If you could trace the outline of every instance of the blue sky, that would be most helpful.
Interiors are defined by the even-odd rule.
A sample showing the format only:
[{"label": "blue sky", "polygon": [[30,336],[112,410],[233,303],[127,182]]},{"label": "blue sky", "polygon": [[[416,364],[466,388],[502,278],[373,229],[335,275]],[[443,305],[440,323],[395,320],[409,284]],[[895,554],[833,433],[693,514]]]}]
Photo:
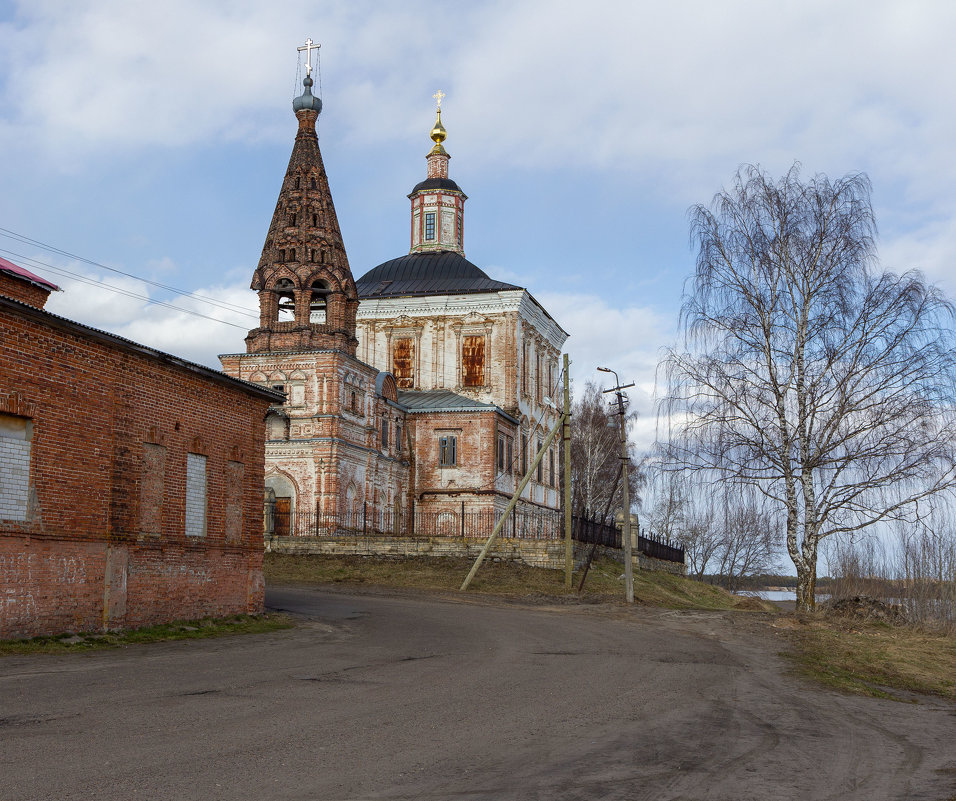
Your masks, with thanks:
[{"label": "blue sky", "polygon": [[[729,183],[739,164],[756,161],[779,175],[796,159],[807,173],[867,171],[873,182],[885,268],[918,267],[954,295],[956,254],[956,103],[954,99],[956,5],[942,2],[601,2],[585,4],[546,0],[411,2],[156,2],[34,0],[0,4],[0,226],[126,272],[255,309],[248,284],[261,250],[295,132],[296,47],[308,36],[321,43],[321,146],[354,275],[408,251],[408,191],[423,178],[436,90],[442,88],[452,176],[467,193],[465,250],[491,276],[526,285],[572,335],[568,344],[576,382],[590,378],[600,362],[639,384],[632,396],[644,416],[637,435],[652,439],[654,369],[661,348],[674,338],[683,285],[693,266],[685,213]],[[0,254],[44,274],[67,289],[51,300],[51,310],[214,366],[216,353],[241,350],[249,319],[216,311],[239,329],[72,282],[6,250],[165,300],[171,297],[153,287],[0,236]],[[201,301],[183,301],[192,308],[210,311]]]}]

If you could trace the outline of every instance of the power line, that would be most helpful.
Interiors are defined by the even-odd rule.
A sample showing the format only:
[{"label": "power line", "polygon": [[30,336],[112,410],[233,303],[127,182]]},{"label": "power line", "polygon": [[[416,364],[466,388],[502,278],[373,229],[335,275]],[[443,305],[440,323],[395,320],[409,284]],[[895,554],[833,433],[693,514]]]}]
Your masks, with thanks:
[{"label": "power line", "polygon": [[168,303],[137,293],[107,284],[45,263],[27,256],[6,249],[0,248],[0,252],[6,253],[28,262],[32,265],[39,265],[57,274],[61,274],[83,283],[96,286],[124,296],[145,301],[149,304],[161,306],[180,312],[216,322],[243,330],[247,330],[245,325],[240,325]]},{"label": "power line", "polygon": [[[258,319],[258,315],[254,310],[226,302],[198,295],[190,291],[182,290],[172,286],[141,277],[137,275],[114,268],[43,242],[11,230],[0,227],[0,236],[15,240],[23,244],[28,244],[71,259],[85,263],[98,268],[124,276],[184,297],[189,297],[223,309]],[[57,269],[41,262],[36,262],[48,268]],[[18,254],[12,254],[24,258],[29,258]]]}]

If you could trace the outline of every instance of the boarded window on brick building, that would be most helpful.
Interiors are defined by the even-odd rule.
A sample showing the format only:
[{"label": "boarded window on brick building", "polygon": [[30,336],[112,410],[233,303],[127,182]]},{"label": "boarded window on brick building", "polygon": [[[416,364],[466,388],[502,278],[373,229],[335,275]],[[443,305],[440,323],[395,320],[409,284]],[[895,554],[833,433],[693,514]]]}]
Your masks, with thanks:
[{"label": "boarded window on brick building", "polygon": [[224,497],[224,519],[225,537],[227,542],[240,542],[242,538],[243,518],[243,488],[244,464],[240,462],[231,460],[226,462]]},{"label": "boarded window on brick building", "polygon": [[467,336],[463,337],[462,354],[462,360],[463,386],[470,387],[484,386],[485,362],[485,336],[480,336]]},{"label": "boarded window on brick building", "polygon": [[392,372],[398,388],[411,389],[414,385],[414,367],[413,363],[414,345],[412,338],[400,338],[393,341],[392,354]]},{"label": "boarded window on brick building", "polygon": [[529,350],[527,342],[522,344],[521,376],[521,392],[526,395],[528,394],[528,372]]},{"label": "boarded window on brick building", "polygon": [[457,437],[451,435],[439,436],[439,465],[444,467],[457,465]]},{"label": "boarded window on brick building", "polygon": [[0,519],[16,521],[26,521],[28,517],[29,497],[29,480],[32,432],[32,421],[24,417],[4,414],[0,414]]},{"label": "boarded window on brick building", "polygon": [[185,513],[185,535],[198,537],[206,535],[207,503],[207,456],[191,453],[187,454]]},{"label": "boarded window on brick building", "polygon": [[166,448],[157,444],[144,443],[142,471],[140,483],[139,532],[149,536],[160,536],[163,528],[163,506],[165,490]]}]

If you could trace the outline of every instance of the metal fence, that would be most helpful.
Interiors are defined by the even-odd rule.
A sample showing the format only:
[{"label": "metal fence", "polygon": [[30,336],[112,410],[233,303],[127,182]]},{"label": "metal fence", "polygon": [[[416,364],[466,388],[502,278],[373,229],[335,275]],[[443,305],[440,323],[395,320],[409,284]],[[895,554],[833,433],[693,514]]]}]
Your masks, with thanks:
[{"label": "metal fence", "polygon": [[[284,508],[272,501],[266,501],[264,509],[264,531],[267,536],[303,536],[318,537],[373,536],[381,537],[396,536],[484,538],[490,535],[501,516],[501,512],[492,509],[469,510],[465,507],[457,509],[415,509],[414,513],[373,508],[366,504],[355,510],[330,514]],[[562,520],[559,512],[535,509],[521,510],[515,509],[508,516],[499,533],[501,538],[524,539],[560,539],[563,535]]]},{"label": "metal fence", "polygon": [[[413,513],[373,508],[366,504],[355,510],[329,514],[290,509],[268,500],[264,508],[264,530],[266,535],[325,537],[370,536],[383,537],[394,536],[484,538],[490,535],[501,516],[500,510],[469,510],[463,506],[457,509],[415,509]],[[560,540],[563,536],[563,520],[559,511],[535,509],[512,510],[498,534],[505,539]],[[622,531],[615,526],[583,516],[573,516],[573,540],[587,544],[596,544],[618,549],[622,548]],[[684,550],[677,544],[642,530],[637,537],[637,549],[648,557],[684,564]]]},{"label": "metal fence", "polygon": [[[595,544],[618,549],[622,548],[622,531],[615,526],[582,516],[574,516],[573,521],[572,537],[580,543]],[[649,557],[683,564],[685,555],[683,549],[676,543],[654,535],[642,529],[637,538],[637,550]]]}]

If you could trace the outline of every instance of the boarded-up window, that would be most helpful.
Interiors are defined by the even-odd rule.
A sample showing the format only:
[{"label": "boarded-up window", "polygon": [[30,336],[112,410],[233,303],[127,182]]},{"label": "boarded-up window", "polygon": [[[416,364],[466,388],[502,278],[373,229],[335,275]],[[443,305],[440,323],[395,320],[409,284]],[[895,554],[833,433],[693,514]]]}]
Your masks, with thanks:
[{"label": "boarded-up window", "polygon": [[528,395],[528,372],[529,350],[527,342],[522,344],[521,376],[521,393]]},{"label": "boarded-up window", "polygon": [[205,536],[206,532],[207,500],[207,456],[187,452],[185,515],[185,535],[190,536]]},{"label": "boarded-up window", "polygon": [[485,336],[467,336],[463,337],[462,358],[463,386],[469,387],[484,386],[485,352]]},{"label": "boarded-up window", "polygon": [[393,367],[392,371],[398,387],[406,389],[414,388],[414,366],[413,362],[414,350],[414,344],[412,338],[400,338],[393,341],[392,363]]},{"label": "boarded-up window", "polygon": [[457,466],[457,440],[456,436],[439,436],[439,466]]},{"label": "boarded-up window", "polygon": [[165,493],[166,448],[156,444],[144,443],[143,464],[140,485],[139,530],[143,535],[158,536],[162,533],[163,513],[163,504]]},{"label": "boarded-up window", "polygon": [[0,414],[0,519],[26,522],[28,514],[29,479],[32,431],[32,421],[27,418],[12,415]]},{"label": "boarded-up window", "polygon": [[227,542],[240,542],[242,538],[243,518],[243,489],[244,463],[231,460],[226,462],[225,486],[224,491],[225,499],[224,517],[225,537]]}]

